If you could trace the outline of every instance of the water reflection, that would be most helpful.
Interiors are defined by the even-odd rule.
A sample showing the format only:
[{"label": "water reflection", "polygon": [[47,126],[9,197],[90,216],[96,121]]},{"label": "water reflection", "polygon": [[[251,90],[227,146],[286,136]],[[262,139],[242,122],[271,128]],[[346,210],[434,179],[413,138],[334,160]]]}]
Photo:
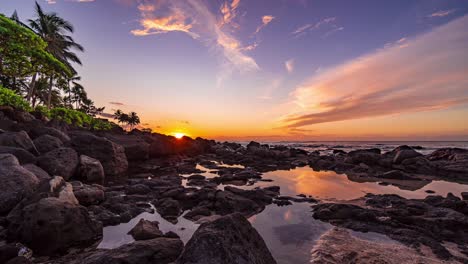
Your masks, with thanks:
[{"label": "water reflection", "polygon": [[192,222],[182,217],[182,216],[178,218],[178,224],[173,224],[169,222],[163,218],[155,211],[154,213],[149,213],[145,212],[137,216],[127,223],[123,223],[115,226],[108,226],[103,229],[103,239],[97,248],[107,248],[109,249],[119,247],[119,246],[133,242],[134,240],[132,236],[127,234],[141,219],[152,221],[159,221],[159,229],[165,233],[171,231],[172,231],[178,234],[183,242],[187,243],[194,233],[199,225]]},{"label": "water reflection", "polygon": [[249,220],[262,237],[278,263],[290,264],[297,263],[308,263],[310,259],[310,252],[317,239],[325,232],[331,228],[330,224],[315,220],[311,216],[311,211],[310,204],[304,204],[297,203],[286,207],[279,207],[275,205],[270,205],[261,213],[250,218]]},{"label": "water reflection", "polygon": [[428,195],[427,190],[432,190],[436,194],[446,196],[449,191],[458,196],[461,196],[461,192],[468,190],[468,186],[452,182],[438,181],[433,181],[416,191],[404,190],[392,185],[384,186],[374,182],[357,182],[349,180],[345,174],[339,174],[333,171],[315,171],[308,167],[303,167],[290,170],[281,170],[264,173],[262,178],[272,179],[273,183],[258,182],[255,186],[276,185],[281,186],[281,195],[290,195],[305,194],[321,199],[331,199],[346,200],[355,199],[361,197],[367,193],[380,194],[396,194],[406,198],[410,198],[419,199],[424,198]]}]

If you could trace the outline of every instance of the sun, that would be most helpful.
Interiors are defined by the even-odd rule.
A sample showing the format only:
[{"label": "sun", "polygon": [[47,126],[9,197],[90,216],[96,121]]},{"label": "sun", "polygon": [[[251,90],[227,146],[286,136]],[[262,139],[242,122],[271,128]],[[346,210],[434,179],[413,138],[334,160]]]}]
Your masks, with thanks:
[{"label": "sun", "polygon": [[174,137],[178,139],[180,139],[186,135],[183,133],[174,133]]}]

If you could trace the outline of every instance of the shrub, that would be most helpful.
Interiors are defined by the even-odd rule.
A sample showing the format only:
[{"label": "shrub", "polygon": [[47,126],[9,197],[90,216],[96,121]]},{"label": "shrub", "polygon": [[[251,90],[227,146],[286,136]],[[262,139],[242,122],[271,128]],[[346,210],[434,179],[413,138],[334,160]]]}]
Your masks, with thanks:
[{"label": "shrub", "polygon": [[81,111],[66,108],[58,107],[59,108],[54,108],[49,111],[49,117],[55,119],[60,120],[65,122],[68,124],[77,125],[75,126],[85,127],[94,130],[109,130],[113,128],[113,124],[107,121],[100,119],[96,119]]},{"label": "shrub", "polygon": [[49,110],[45,106],[39,105],[34,108],[34,111],[37,112],[41,113],[42,115],[48,117],[46,118],[51,118],[51,114]]},{"label": "shrub", "polygon": [[83,112],[72,109],[62,108],[63,107],[58,107],[50,110],[50,116],[51,118],[63,121],[68,124],[71,124],[82,127],[90,127],[92,119],[93,118],[84,113]]},{"label": "shrub", "polygon": [[17,94],[12,90],[0,86],[0,106],[10,106],[15,108],[18,109],[29,111],[31,110],[29,103],[24,100],[21,96]]},{"label": "shrub", "polygon": [[108,130],[112,129],[113,125],[113,124],[108,121],[107,121],[100,119],[93,118],[92,122],[91,123],[91,129],[96,130]]}]

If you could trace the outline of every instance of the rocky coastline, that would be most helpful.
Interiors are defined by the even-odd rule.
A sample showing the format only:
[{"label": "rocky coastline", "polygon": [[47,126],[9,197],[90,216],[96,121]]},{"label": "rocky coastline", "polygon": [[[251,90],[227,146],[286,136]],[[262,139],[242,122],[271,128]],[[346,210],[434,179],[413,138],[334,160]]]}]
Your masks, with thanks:
[{"label": "rocky coastline", "polygon": [[[258,263],[276,263],[262,238],[246,219],[263,211],[267,205],[284,206],[299,202],[311,203],[312,217],[339,227],[357,231],[382,233],[416,251],[425,246],[441,261],[468,262],[468,192],[459,197],[450,194],[446,197],[431,195],[424,199],[407,199],[394,195],[367,195],[356,201],[322,201],[303,195],[294,197],[281,195],[280,187],[273,182],[268,187],[247,189],[241,187],[268,180],[261,177],[264,172],[309,166],[315,170],[330,170],[346,174],[350,180],[361,182],[378,182],[383,185],[393,185],[403,189],[414,190],[434,180],[442,180],[468,184],[468,149],[440,149],[428,155],[421,155],[414,147],[402,146],[382,154],[380,149],[369,149],[347,152],[336,150],[330,155],[282,146],[271,146],[253,142],[245,146],[235,143],[184,137],[180,140],[170,136],[134,130],[129,133],[117,128],[110,131],[89,131],[8,107],[1,107],[0,112],[0,179],[4,189],[0,193],[0,263]],[[201,225],[186,245],[174,232],[163,233],[156,222],[140,221],[131,232],[135,242],[112,249],[97,249],[104,227],[128,222],[139,214],[155,210],[169,222],[176,223],[181,216]],[[319,247],[313,252],[318,263],[348,263],[337,257],[325,261]],[[198,168],[197,163],[215,171],[218,177],[206,178]],[[455,245],[457,252],[446,247],[446,242]],[[336,235],[345,238],[339,229]]]}]

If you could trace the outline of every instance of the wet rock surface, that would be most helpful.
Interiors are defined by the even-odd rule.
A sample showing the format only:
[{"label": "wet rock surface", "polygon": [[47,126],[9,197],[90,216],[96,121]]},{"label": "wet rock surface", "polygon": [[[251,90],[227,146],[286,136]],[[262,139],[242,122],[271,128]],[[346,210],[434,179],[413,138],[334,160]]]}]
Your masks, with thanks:
[{"label": "wet rock surface", "polygon": [[178,264],[193,264],[200,263],[206,264],[217,263],[260,264],[276,263],[261,237],[245,218],[237,213],[222,217],[212,222],[203,224],[199,228],[187,244],[181,256],[177,261]]},{"label": "wet rock surface", "polygon": [[321,236],[316,245],[313,249],[311,263],[335,264],[352,263],[372,264],[377,263],[399,264],[404,263],[425,263],[429,264],[458,263],[456,262],[446,262],[441,260],[434,256],[425,256],[413,249],[398,244],[390,243],[381,243],[374,241],[368,241],[357,238],[351,235],[346,229],[334,228]]},{"label": "wet rock surface", "polygon": [[162,235],[164,234],[160,231],[158,225],[160,224],[157,222],[153,222],[142,219],[141,219],[136,226],[129,231],[129,234],[136,240],[146,240],[164,236]]},{"label": "wet rock surface", "polygon": [[314,206],[314,218],[329,222],[334,225],[364,232],[370,231],[385,234],[394,239],[410,246],[417,247],[423,245],[432,249],[433,253],[442,259],[455,258],[443,245],[444,241],[456,243],[465,252],[468,241],[468,203],[450,194],[446,198],[439,196],[429,196],[422,200],[405,199],[396,195],[366,195],[365,200],[366,207],[350,204],[325,203]]}]

